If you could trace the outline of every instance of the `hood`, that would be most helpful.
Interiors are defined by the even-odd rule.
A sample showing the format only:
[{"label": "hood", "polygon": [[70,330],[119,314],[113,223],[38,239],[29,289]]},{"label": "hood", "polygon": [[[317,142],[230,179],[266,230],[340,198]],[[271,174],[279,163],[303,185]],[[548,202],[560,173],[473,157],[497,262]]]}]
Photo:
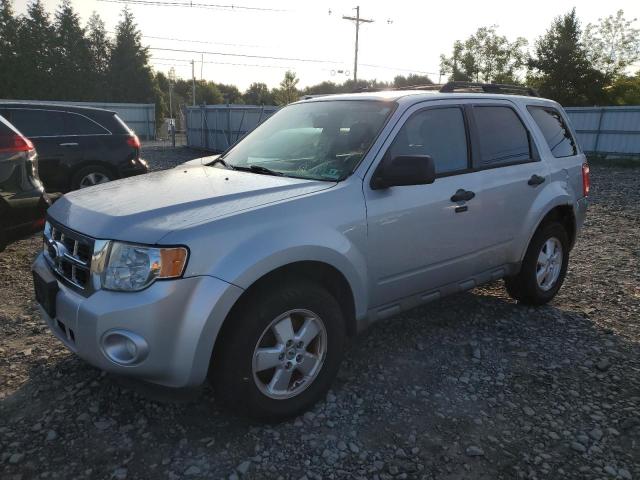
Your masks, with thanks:
[{"label": "hood", "polygon": [[275,202],[312,193],[332,187],[336,183],[273,176],[229,170],[215,167],[186,165],[182,167],[124,179],[72,192],[64,196],[49,209],[48,214],[55,220],[72,229],[95,238],[110,239],[153,244],[170,232]]}]

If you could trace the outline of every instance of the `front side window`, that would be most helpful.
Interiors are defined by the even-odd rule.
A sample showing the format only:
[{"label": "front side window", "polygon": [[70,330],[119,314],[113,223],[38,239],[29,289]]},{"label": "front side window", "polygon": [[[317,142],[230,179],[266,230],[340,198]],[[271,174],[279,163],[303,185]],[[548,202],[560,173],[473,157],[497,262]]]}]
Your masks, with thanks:
[{"label": "front side window", "polygon": [[400,130],[386,154],[389,157],[401,156],[428,155],[433,158],[437,174],[445,174],[468,169],[468,159],[467,140],[463,113],[461,108],[456,107],[446,108],[433,108],[416,113],[407,120]]},{"label": "front side window", "polygon": [[576,143],[561,115],[557,110],[549,107],[527,106],[528,110],[542,133],[551,151],[555,158],[559,158],[577,155],[577,150]]},{"label": "front side window", "polygon": [[351,174],[372,145],[396,104],[384,101],[344,101],[338,100],[294,104],[284,108],[272,116],[221,157],[232,168],[249,169],[262,174],[267,169],[277,174],[301,178],[330,181],[339,181]]},{"label": "front side window", "polygon": [[56,111],[21,109],[11,109],[11,121],[26,137],[41,137],[60,136],[65,134],[65,130],[64,113]]},{"label": "front side window", "polygon": [[474,106],[473,110],[480,147],[480,167],[490,167],[525,162],[531,160],[531,154],[528,133],[519,117],[514,110],[508,107],[496,106]]}]

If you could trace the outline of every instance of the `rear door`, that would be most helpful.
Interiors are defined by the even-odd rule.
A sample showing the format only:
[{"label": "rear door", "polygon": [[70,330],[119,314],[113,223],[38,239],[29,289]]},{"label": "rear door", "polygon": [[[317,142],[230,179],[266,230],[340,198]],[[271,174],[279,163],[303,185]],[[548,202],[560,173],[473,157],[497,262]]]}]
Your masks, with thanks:
[{"label": "rear door", "polygon": [[473,158],[473,167],[476,179],[474,206],[482,211],[483,221],[488,228],[481,229],[479,233],[500,240],[502,248],[495,253],[495,259],[490,259],[492,266],[514,263],[519,261],[521,252],[519,239],[526,228],[526,220],[535,200],[548,180],[548,168],[546,163],[542,161],[531,131],[524,119],[525,112],[521,112],[514,103],[507,100],[475,100],[469,105],[472,136],[475,154]]},{"label": "rear door", "polygon": [[26,136],[33,142],[38,154],[38,169],[40,178],[48,191],[66,190],[70,175],[69,166],[80,163],[83,157],[79,139],[73,135],[69,135],[67,124],[67,115],[64,111],[41,109],[14,108],[8,110],[11,116],[10,121]]}]

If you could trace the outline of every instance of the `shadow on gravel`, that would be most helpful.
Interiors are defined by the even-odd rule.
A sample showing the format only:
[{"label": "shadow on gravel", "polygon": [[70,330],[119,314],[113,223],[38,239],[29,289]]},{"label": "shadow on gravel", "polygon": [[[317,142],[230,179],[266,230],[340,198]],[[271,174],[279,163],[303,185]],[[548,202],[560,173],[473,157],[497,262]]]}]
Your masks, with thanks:
[{"label": "shadow on gravel", "polygon": [[[249,460],[255,478],[284,476],[298,479],[309,470],[321,475],[342,470],[336,477],[349,477],[360,468],[366,478],[381,469],[414,478],[427,474],[445,478],[521,478],[530,468],[555,478],[572,476],[582,466],[603,455],[618,468],[633,469],[638,460],[640,392],[640,346],[601,328],[579,313],[552,306],[533,309],[514,304],[503,295],[499,283],[410,311],[373,327],[353,341],[331,393],[310,412],[297,419],[274,426],[261,425],[219,410],[208,387],[187,391],[173,391],[101,373],[71,355],[54,363],[40,362],[29,371],[30,380],[0,404],[0,433],[5,438],[0,465],[8,473],[24,473],[28,477],[46,469],[75,476],[108,476],[118,468],[126,468],[134,478],[184,474],[192,466],[203,476],[227,476],[242,462]],[[77,462],[69,463],[69,447],[78,449]],[[5,460],[22,451],[26,456],[14,464]],[[23,443],[10,446],[19,431]],[[588,468],[604,468],[601,460]]]}]

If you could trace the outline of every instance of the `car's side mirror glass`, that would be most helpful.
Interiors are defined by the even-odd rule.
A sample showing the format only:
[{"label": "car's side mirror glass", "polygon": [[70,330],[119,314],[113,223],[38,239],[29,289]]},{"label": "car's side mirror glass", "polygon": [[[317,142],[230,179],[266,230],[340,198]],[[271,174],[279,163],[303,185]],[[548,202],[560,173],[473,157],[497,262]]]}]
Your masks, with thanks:
[{"label": "car's side mirror glass", "polygon": [[423,185],[433,183],[436,178],[435,165],[431,156],[427,155],[402,155],[393,157],[385,157],[376,170],[371,180],[371,188],[375,190],[398,186]]}]

